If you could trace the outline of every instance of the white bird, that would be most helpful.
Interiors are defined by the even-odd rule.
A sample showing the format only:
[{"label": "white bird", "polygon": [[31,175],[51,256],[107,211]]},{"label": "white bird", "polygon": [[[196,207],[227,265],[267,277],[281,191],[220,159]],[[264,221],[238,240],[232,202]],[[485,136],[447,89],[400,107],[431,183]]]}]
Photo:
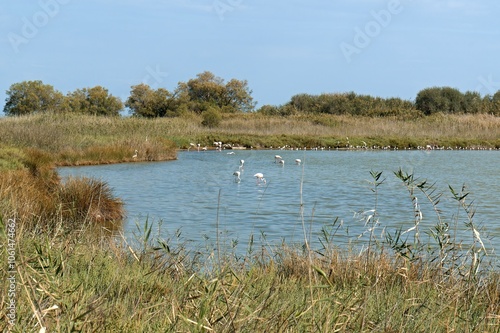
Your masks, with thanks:
[{"label": "white bird", "polygon": [[241,180],[240,175],[240,171],[236,171],[232,174],[235,176],[235,182],[238,182],[238,184]]},{"label": "white bird", "polygon": [[279,164],[282,166],[286,165],[285,164],[285,162],[282,158],[280,161],[279,159]]},{"label": "white bird", "polygon": [[136,157],[137,159],[138,154],[138,150],[135,150],[135,152],[133,156],[131,157],[135,159]]},{"label": "white bird", "polygon": [[197,147],[198,153],[200,150],[200,146],[201,146],[198,142]]},{"label": "white bird", "polygon": [[265,183],[264,184],[266,183],[266,179],[264,177],[262,173],[257,173],[253,176],[256,177],[257,183],[258,185],[261,182]]},{"label": "white bird", "polygon": [[275,155],[274,159],[275,157],[275,163],[278,163],[281,159],[282,161],[282,157],[279,155]]},{"label": "white bird", "polygon": [[194,143],[190,143],[190,146],[188,147],[188,151],[193,147],[195,147],[195,144]]},{"label": "white bird", "polygon": [[295,163],[298,165],[302,164],[301,163],[301,159],[295,159]]}]

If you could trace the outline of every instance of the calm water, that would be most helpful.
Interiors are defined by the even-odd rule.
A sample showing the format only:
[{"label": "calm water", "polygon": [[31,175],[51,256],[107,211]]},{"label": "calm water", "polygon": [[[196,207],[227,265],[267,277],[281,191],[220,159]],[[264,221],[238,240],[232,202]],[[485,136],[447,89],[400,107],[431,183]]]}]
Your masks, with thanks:
[{"label": "calm water", "polygon": [[[412,227],[414,219],[413,206],[407,191],[393,173],[401,167],[405,172],[413,172],[416,177],[434,182],[443,195],[439,207],[443,210],[442,215],[449,223],[455,220],[458,211],[459,226],[463,225],[466,215],[451,198],[448,184],[460,191],[464,183],[477,210],[474,221],[485,226],[493,238],[490,244],[498,250],[500,231],[500,176],[499,172],[500,154],[496,151],[305,151],[237,150],[231,155],[229,151],[179,152],[177,161],[60,168],[60,175],[81,175],[94,177],[108,182],[116,195],[124,200],[127,213],[123,231],[129,238],[147,218],[156,222],[162,221],[161,232],[164,238],[176,239],[176,234],[180,233],[180,240],[202,247],[215,243],[218,229],[220,240],[226,244],[238,244],[236,248],[244,250],[251,234],[258,241],[277,246],[282,240],[290,244],[303,242],[305,229],[315,248],[322,227],[332,225],[337,217],[342,224],[334,241],[341,245],[355,240],[366,228],[361,213],[373,209],[377,200],[380,226],[378,233],[385,227],[394,232],[394,226]],[[415,192],[423,213],[422,227],[429,227],[437,222],[436,214],[421,192]],[[380,186],[377,199],[372,189],[370,170],[383,172],[384,183]],[[232,173],[238,169],[240,158],[245,161],[240,183],[236,183]],[[263,172],[268,184],[257,184],[253,174]],[[277,153],[286,161],[284,167],[273,162]],[[296,158],[302,159],[302,166],[294,163]],[[301,218],[301,200],[304,208]]]}]

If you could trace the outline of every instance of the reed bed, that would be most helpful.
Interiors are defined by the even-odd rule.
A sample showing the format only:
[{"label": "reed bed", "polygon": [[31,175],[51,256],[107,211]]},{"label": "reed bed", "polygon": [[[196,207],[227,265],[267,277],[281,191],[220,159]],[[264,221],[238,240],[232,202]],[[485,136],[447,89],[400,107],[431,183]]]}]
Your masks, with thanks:
[{"label": "reed bed", "polygon": [[0,120],[0,140],[7,148],[12,147],[23,150],[29,148],[39,150],[51,155],[55,165],[73,165],[114,163],[138,161],[151,161],[170,160],[176,158],[176,147],[174,143],[166,138],[165,134],[172,130],[171,123],[164,126],[158,126],[158,122],[135,118],[101,117],[61,114],[43,114],[23,117],[8,117]]},{"label": "reed bed", "polygon": [[[155,331],[208,332],[256,332],[260,331],[289,332],[345,331],[356,332],[496,332],[500,323],[500,299],[499,274],[494,272],[451,278],[440,274],[439,266],[430,262],[410,261],[381,251],[370,255],[335,250],[309,253],[301,249],[282,247],[270,252],[249,253],[245,258],[225,257],[219,262],[213,252],[193,253],[184,247],[173,247],[169,241],[153,235],[150,228],[142,235],[144,247],[136,248],[82,231],[66,234],[35,234],[20,227],[16,242],[15,332],[39,332],[43,326],[48,332],[78,331],[83,332],[151,332]],[[2,267],[2,281],[8,281],[9,273]],[[1,329],[5,332],[9,325],[7,320],[0,322]],[[2,313],[7,313],[5,300],[1,305]]]},{"label": "reed bed", "polygon": [[[201,115],[189,114],[182,117],[150,119],[130,117],[99,117],[65,114],[47,114],[4,118],[0,120],[0,141],[7,147],[22,149],[28,147],[41,149],[53,155],[56,162],[64,165],[173,159],[176,148],[189,149],[191,142],[212,149],[214,141],[247,147],[260,148],[281,147],[287,145],[293,147],[329,147],[333,148],[362,147],[366,143],[368,147],[414,148],[428,145],[453,149],[500,148],[500,118],[489,115],[452,115],[436,114],[432,116],[403,119],[395,117],[364,117],[321,115],[300,115],[284,117],[268,116],[257,114],[225,114],[219,126],[212,128],[203,127]],[[140,153],[136,159],[132,158],[136,149]],[[0,151],[0,157],[7,152]]]}]

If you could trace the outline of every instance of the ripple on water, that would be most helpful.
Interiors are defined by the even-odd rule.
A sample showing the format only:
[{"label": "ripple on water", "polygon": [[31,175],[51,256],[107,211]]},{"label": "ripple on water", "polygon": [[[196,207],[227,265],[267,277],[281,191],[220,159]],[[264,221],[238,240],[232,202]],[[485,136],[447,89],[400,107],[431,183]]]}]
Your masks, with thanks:
[{"label": "ripple on water", "polygon": [[[124,226],[125,234],[130,236],[136,228],[135,224],[144,222],[146,216],[156,221],[162,220],[165,232],[171,235],[181,228],[184,239],[200,243],[215,239],[217,225],[226,237],[239,240],[243,247],[252,234],[257,238],[263,233],[270,244],[284,239],[299,242],[304,238],[303,228],[312,228],[311,238],[314,242],[321,236],[321,227],[333,223],[337,217],[344,223],[337,239],[345,243],[365,230],[364,221],[357,213],[377,208],[380,226],[410,228],[415,220],[412,202],[408,191],[392,173],[401,168],[408,172],[413,171],[418,178],[436,182],[437,190],[443,193],[439,206],[447,223],[456,220],[457,204],[451,197],[448,184],[459,190],[464,182],[477,208],[476,223],[482,223],[494,237],[492,245],[498,245],[500,233],[498,218],[500,183],[498,172],[500,156],[496,151],[434,151],[430,152],[410,151],[255,151],[245,150],[229,155],[224,152],[179,152],[177,161],[63,168],[59,170],[61,175],[85,175],[102,179],[109,183],[116,195],[124,200],[127,216]],[[437,215],[422,192],[414,190],[423,213],[422,228],[429,228],[438,222]],[[372,190],[370,170],[383,172],[384,182],[376,194]],[[234,182],[233,172],[239,169],[240,158],[246,160],[239,184]],[[262,171],[268,183],[257,185],[253,175]],[[279,153],[287,163],[283,167],[274,163],[274,155]],[[459,214],[459,225],[463,225],[464,211]],[[303,161],[300,166],[293,164],[296,157]],[[301,202],[303,206],[303,218],[301,214]]]}]

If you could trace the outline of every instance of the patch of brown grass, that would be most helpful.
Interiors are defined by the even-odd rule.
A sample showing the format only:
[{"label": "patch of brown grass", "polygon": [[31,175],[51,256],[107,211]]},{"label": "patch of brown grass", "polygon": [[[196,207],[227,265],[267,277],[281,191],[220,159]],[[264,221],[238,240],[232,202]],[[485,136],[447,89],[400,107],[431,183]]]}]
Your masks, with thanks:
[{"label": "patch of brown grass", "polygon": [[52,230],[61,220],[70,229],[82,227],[86,225],[97,225],[112,222],[120,222],[124,216],[123,204],[120,200],[114,197],[106,182],[89,178],[71,178],[62,183],[55,170],[44,170],[44,174],[34,173],[29,169],[24,169],[4,172],[0,174],[0,205],[5,216],[14,218],[29,229]]}]

